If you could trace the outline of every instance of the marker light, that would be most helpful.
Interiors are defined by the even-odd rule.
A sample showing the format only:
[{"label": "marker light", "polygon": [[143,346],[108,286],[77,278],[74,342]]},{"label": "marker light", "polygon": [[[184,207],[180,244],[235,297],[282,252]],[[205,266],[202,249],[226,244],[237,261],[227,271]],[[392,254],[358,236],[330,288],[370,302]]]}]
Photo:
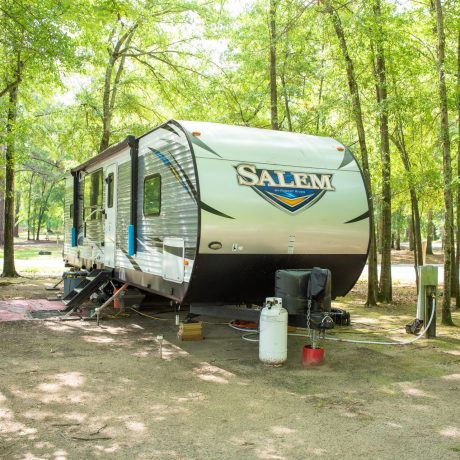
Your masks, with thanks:
[{"label": "marker light", "polygon": [[338,146],[336,147],[338,151],[343,151],[346,149],[342,146]]},{"label": "marker light", "polygon": [[193,131],[192,134],[194,137],[199,137],[201,134],[201,132],[195,131]]}]

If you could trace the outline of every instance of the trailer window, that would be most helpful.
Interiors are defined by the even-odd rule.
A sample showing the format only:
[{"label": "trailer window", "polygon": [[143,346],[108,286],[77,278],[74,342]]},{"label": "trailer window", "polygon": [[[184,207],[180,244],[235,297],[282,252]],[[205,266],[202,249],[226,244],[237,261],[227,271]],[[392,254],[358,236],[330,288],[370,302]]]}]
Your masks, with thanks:
[{"label": "trailer window", "polygon": [[157,216],[160,214],[161,206],[161,177],[158,173],[153,175],[148,176],[144,179],[143,198],[143,208],[144,216]]},{"label": "trailer window", "polygon": [[84,177],[84,220],[100,220],[102,217],[103,184],[103,174],[102,169],[100,169]]},{"label": "trailer window", "polygon": [[108,209],[113,207],[113,203],[114,183],[114,173],[110,173],[107,177],[106,181],[108,185],[107,189],[107,205]]}]

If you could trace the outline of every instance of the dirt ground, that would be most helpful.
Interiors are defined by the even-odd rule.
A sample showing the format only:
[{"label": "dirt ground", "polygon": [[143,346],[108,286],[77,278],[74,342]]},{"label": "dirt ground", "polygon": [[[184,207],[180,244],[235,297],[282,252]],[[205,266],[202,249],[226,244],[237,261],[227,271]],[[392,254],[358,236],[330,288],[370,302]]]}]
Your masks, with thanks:
[{"label": "dirt ground", "polygon": [[[326,360],[322,367],[302,368],[300,359],[304,338],[290,336],[288,360],[285,366],[277,368],[263,365],[258,361],[258,344],[242,340],[239,332],[232,330],[218,318],[207,318],[204,327],[205,340],[200,342],[178,342],[172,313],[158,314],[162,321],[131,313],[129,317],[104,320],[99,328],[94,322],[22,321],[0,323],[0,458],[5,459],[303,459],[317,457],[355,459],[397,459],[460,458],[460,329],[438,327],[438,339],[401,347],[325,342]],[[330,336],[358,339],[409,338],[397,329],[413,318],[415,311],[414,289],[399,285],[395,289],[395,305],[368,309],[363,306],[364,284],[359,284],[351,294],[336,304],[351,311],[353,324],[350,328],[337,328]],[[46,296],[43,285],[51,280],[29,279],[24,283],[0,286],[0,297]],[[163,358],[159,357],[159,345],[156,336],[164,335]],[[454,320],[460,325],[460,314],[454,311]]]}]

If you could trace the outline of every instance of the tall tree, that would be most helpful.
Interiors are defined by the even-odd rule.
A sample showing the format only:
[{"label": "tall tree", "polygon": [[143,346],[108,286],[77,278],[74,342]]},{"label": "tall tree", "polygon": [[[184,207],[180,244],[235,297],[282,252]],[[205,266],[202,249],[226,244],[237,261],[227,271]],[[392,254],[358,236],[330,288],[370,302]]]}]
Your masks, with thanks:
[{"label": "tall tree", "polygon": [[[457,162],[457,177],[460,178],[460,29],[457,36],[457,84],[456,88],[457,104],[457,123],[458,139]],[[457,210],[456,217],[457,229],[456,236],[457,240],[456,255],[455,259],[456,263],[454,273],[458,277],[460,273],[460,180],[457,183]],[[460,286],[457,285],[456,300],[456,307],[460,309]]]},{"label": "tall tree", "polygon": [[73,49],[69,41],[70,31],[64,18],[68,10],[68,4],[46,0],[39,2],[30,2],[26,0],[3,0],[0,4],[0,49],[4,59],[4,71],[0,96],[8,94],[5,128],[5,204],[4,233],[5,237],[4,252],[3,276],[17,276],[14,261],[14,239],[15,213],[14,195],[15,185],[15,172],[20,140],[19,96],[24,87],[24,81],[34,82],[30,91],[35,93],[39,81],[57,81],[58,66],[64,69],[64,63],[73,57]]},{"label": "tall tree", "polygon": [[391,164],[389,134],[388,115],[387,78],[384,45],[385,40],[381,7],[380,0],[374,0],[373,9],[376,20],[376,27],[375,44],[376,48],[375,63],[375,69],[377,84],[377,97],[379,118],[382,182],[382,187],[381,191],[382,195],[381,208],[382,219],[381,232],[381,263],[379,293],[379,300],[389,304],[392,300],[391,257]]},{"label": "tall tree", "polygon": [[5,179],[4,221],[4,259],[2,277],[14,277],[18,276],[15,268],[14,251],[15,204],[15,149],[16,145],[15,132],[18,110],[18,87],[22,77],[22,70],[23,64],[20,50],[15,49],[13,53],[13,61],[10,72],[13,77],[13,81],[18,83],[8,85],[8,109],[6,126]]},{"label": "tall tree", "polygon": [[280,75],[280,79],[282,87],[286,118],[287,118],[287,123],[288,131],[293,131],[291,113],[289,100],[289,96],[287,88],[286,75],[286,68],[288,57],[288,51],[285,49],[282,69]]},{"label": "tall tree", "polygon": [[452,240],[453,232],[453,212],[452,189],[452,176],[451,153],[448,114],[447,93],[445,73],[445,36],[444,27],[443,8],[441,0],[435,0],[437,43],[437,60],[439,101],[440,115],[440,144],[443,155],[444,200],[444,216],[445,234],[444,257],[444,292],[442,310],[442,324],[447,325],[453,325],[451,313],[451,284],[452,258],[452,252],[454,245]]},{"label": "tall tree", "polygon": [[357,80],[355,74],[353,61],[350,55],[344,31],[340,17],[330,1],[328,0],[323,0],[324,6],[332,21],[339,43],[343,58],[345,62],[347,79],[352,103],[353,115],[357,130],[360,148],[364,179],[367,187],[371,195],[369,203],[370,237],[370,247],[368,265],[368,287],[367,300],[366,304],[370,306],[376,305],[377,301],[377,264],[375,234],[374,209],[372,195],[372,185],[369,164],[369,159],[360,96]]},{"label": "tall tree", "polygon": [[433,210],[430,208],[427,213],[427,227],[426,231],[427,235],[427,239],[426,254],[433,255],[433,244],[432,246],[433,240],[434,229],[433,218]]},{"label": "tall tree", "polygon": [[[207,2],[200,0],[171,2],[167,0],[147,0],[141,3],[130,0],[117,2],[103,2],[95,8],[95,16],[88,19],[89,25],[80,40],[82,48],[86,51],[88,58],[83,70],[92,81],[77,95],[93,137],[98,139],[92,153],[103,150],[129,132],[152,123],[152,119],[160,121],[169,115],[161,113],[166,101],[171,104],[171,111],[181,109],[173,100],[180,96],[186,98],[184,88],[178,88],[177,82],[181,82],[184,86],[191,85],[189,76],[194,70],[193,65],[184,64],[186,56],[199,62],[200,56],[198,51],[192,49],[192,43],[199,33],[198,20],[208,9],[204,8]],[[201,93],[195,92],[195,98]]]},{"label": "tall tree", "polygon": [[403,165],[407,175],[411,205],[411,234],[413,238],[414,262],[417,284],[418,287],[418,266],[423,264],[423,256],[421,234],[421,223],[418,197],[417,195],[413,177],[413,170],[408,152],[406,146],[404,130],[402,123],[399,116],[397,116],[397,124],[395,134],[390,137],[399,151]]},{"label": "tall tree", "polygon": [[[3,173],[4,173],[1,167],[0,168],[0,246],[4,246],[4,184]],[[1,144],[0,147],[0,152],[4,153],[3,152],[4,148]]]},{"label": "tall tree", "polygon": [[108,54],[108,59],[105,72],[102,109],[102,136],[99,151],[103,151],[109,146],[112,129],[112,122],[117,94],[126,62],[126,57],[127,53],[130,49],[130,45],[138,25],[137,23],[127,29],[122,22],[120,28],[116,27],[113,31],[110,38],[107,50]]},{"label": "tall tree", "polygon": [[278,113],[277,78],[277,44],[276,21],[277,4],[279,0],[270,0],[269,17],[269,58],[270,93],[271,109],[271,126],[273,130],[279,130]]},{"label": "tall tree", "polygon": [[14,236],[15,238],[19,238],[19,223],[20,203],[21,203],[20,196],[21,196],[19,191],[17,190],[16,189],[15,196],[15,217]]},{"label": "tall tree", "polygon": [[33,232],[31,232],[32,228],[31,210],[32,202],[32,188],[35,175],[35,171],[31,171],[30,176],[27,199],[27,204],[28,202],[27,209],[27,240],[31,240],[31,235],[33,238]]}]

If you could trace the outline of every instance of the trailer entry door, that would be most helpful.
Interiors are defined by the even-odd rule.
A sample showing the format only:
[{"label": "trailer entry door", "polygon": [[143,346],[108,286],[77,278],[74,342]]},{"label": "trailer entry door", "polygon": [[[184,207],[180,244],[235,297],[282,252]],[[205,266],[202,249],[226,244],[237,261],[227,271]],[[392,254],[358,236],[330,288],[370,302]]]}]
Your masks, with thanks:
[{"label": "trailer entry door", "polygon": [[105,168],[105,181],[104,185],[105,193],[104,210],[105,210],[104,241],[104,262],[105,266],[114,268],[115,264],[116,238],[116,222],[117,202],[116,198],[117,184],[117,169],[115,164],[111,164]]}]

